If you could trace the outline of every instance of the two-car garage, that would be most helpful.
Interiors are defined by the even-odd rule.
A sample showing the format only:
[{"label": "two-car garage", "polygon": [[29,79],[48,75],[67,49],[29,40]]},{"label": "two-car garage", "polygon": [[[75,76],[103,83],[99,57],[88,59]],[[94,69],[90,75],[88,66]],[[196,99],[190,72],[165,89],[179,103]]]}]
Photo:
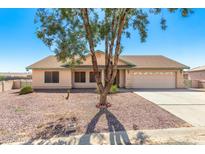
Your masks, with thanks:
[{"label": "two-car garage", "polygon": [[127,74],[126,72],[127,78],[127,85],[132,88],[176,88],[176,72],[172,71],[147,71],[143,70],[143,71],[134,70],[130,70]]},{"label": "two-car garage", "polygon": [[164,56],[158,55],[141,55],[137,56],[131,55],[126,55],[128,56],[123,56],[123,59],[135,65],[129,69],[126,70],[125,77],[125,87],[130,88],[184,88],[184,83],[183,70],[185,69],[189,69],[189,67],[176,61]]}]

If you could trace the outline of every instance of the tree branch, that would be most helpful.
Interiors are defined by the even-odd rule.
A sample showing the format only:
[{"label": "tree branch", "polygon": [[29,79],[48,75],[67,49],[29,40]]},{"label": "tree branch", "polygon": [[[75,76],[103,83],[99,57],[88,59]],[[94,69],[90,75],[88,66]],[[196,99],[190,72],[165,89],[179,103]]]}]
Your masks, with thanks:
[{"label": "tree branch", "polygon": [[87,8],[83,8],[82,10],[81,8],[81,12],[84,25],[86,31],[86,35],[88,40],[91,54],[92,60],[93,68],[95,75],[97,84],[99,88],[100,93],[102,93],[104,88],[103,89],[103,84],[102,84],[100,76],[98,67],[97,60],[94,49],[94,45],[92,37],[92,33],[89,21],[88,12]]},{"label": "tree branch", "polygon": [[116,10],[114,9],[112,21],[111,32],[111,42],[109,47],[109,51],[108,60],[109,58],[108,63],[108,71],[107,78],[110,79],[112,74],[112,70],[113,64],[112,65],[113,57],[113,50],[114,44],[116,37],[117,30],[118,26],[118,22],[116,14]]},{"label": "tree branch", "polygon": [[113,70],[112,75],[112,76],[110,80],[108,85],[104,88],[107,89],[104,91],[108,91],[112,85],[113,82],[116,76],[117,72],[117,66],[119,58],[120,53],[120,49],[121,37],[124,26],[126,20],[126,16],[129,10],[130,9],[125,9],[124,11],[123,9],[123,14],[121,18],[120,19],[119,28],[117,32],[116,48],[115,49],[114,62],[112,72]]}]

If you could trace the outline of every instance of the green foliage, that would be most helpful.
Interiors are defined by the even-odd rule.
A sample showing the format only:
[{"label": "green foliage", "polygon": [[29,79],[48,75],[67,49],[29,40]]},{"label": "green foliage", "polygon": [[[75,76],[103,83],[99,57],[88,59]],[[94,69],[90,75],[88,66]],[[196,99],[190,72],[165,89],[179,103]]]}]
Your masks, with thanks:
[{"label": "green foliage", "polygon": [[110,93],[117,93],[118,91],[118,86],[116,85],[112,85],[110,91]]},{"label": "green foliage", "polygon": [[30,86],[27,86],[23,87],[20,91],[20,95],[25,94],[32,93],[33,91],[32,87]]},{"label": "green foliage", "polygon": [[[35,22],[37,25],[36,36],[40,39],[52,50],[56,53],[57,59],[64,62],[68,62],[69,65],[74,65],[75,63],[79,63],[84,59],[86,54],[89,52],[88,47],[88,43],[82,17],[81,9],[62,8],[56,9],[38,9],[36,15]],[[118,30],[119,26],[120,19],[125,11],[126,10],[121,8],[115,9],[108,8],[104,9],[88,9],[89,17],[89,21],[92,33],[92,37],[95,47],[104,41],[107,36],[109,43],[114,36],[115,39],[115,32]],[[124,37],[130,38],[131,36],[132,29],[137,30],[139,34],[141,42],[145,42],[148,35],[147,34],[148,30],[147,27],[149,23],[148,17],[152,14],[157,15],[161,15],[161,27],[164,31],[167,27],[166,24],[166,20],[162,13],[166,11],[171,13],[175,13],[179,10],[180,14],[184,17],[188,16],[189,14],[193,12],[191,9],[177,9],[173,8],[169,9],[162,9],[158,8],[152,9],[128,9],[125,24],[122,33]]]},{"label": "green foliage", "polygon": [[4,81],[6,79],[5,76],[0,76],[0,81]]},{"label": "green foliage", "polygon": [[181,14],[183,17],[187,17],[188,15],[193,13],[193,10],[192,9],[184,8],[182,9],[181,10]]},{"label": "green foliage", "polygon": [[[118,91],[119,90],[117,85],[112,85],[109,92],[111,94],[117,93]],[[95,91],[97,91],[95,92],[99,94],[100,92],[99,93],[99,88],[97,87]]]},{"label": "green foliage", "polygon": [[24,112],[25,110],[23,108],[19,107],[18,106],[15,110],[15,112]]},{"label": "green foliage", "polygon": [[161,22],[160,22],[162,30],[166,30],[167,26],[166,24],[166,20],[163,16],[161,19]]},{"label": "green foliage", "polygon": [[[79,59],[76,60],[75,57],[80,57],[80,59],[83,59],[88,52],[87,47],[87,41],[84,28],[83,27],[82,20],[80,16],[80,10],[78,9],[38,9],[36,16],[35,23],[40,24],[38,28],[36,33],[38,38],[39,38],[51,49],[55,52],[58,59],[64,62],[68,62],[69,64],[70,65],[77,61],[79,61]],[[68,60],[70,57],[69,62]]]},{"label": "green foliage", "polygon": [[187,88],[191,88],[192,86],[192,80],[185,79],[184,82],[185,87]]}]

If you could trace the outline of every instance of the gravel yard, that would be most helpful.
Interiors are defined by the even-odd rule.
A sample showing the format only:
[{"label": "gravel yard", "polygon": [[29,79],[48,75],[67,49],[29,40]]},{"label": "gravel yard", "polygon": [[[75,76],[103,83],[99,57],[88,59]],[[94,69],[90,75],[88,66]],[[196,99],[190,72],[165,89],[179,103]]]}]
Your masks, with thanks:
[{"label": "gravel yard", "polygon": [[[61,91],[40,91],[25,95],[19,95],[18,90],[14,90],[0,93],[0,143],[17,142],[30,138],[38,129],[38,127],[49,122],[53,122],[63,117],[68,117],[66,118],[75,117],[77,120],[77,128],[75,134],[112,131],[110,125],[111,123],[117,126],[114,131],[140,129],[155,129],[162,128],[183,127],[190,126],[190,125],[145,99],[131,92],[126,92],[109,95],[108,100],[112,105],[105,114],[100,113],[99,110],[95,106],[98,102],[99,96],[90,90],[74,90],[71,92],[69,100],[66,100],[66,93]],[[111,120],[108,120],[110,116]]]}]

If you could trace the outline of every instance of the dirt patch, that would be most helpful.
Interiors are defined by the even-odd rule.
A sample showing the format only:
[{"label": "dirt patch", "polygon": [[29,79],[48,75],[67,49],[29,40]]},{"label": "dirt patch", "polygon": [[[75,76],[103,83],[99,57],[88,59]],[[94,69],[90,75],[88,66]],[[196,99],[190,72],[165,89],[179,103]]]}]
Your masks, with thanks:
[{"label": "dirt patch", "polygon": [[64,117],[59,119],[54,122],[50,122],[39,126],[37,127],[37,131],[35,135],[31,139],[31,141],[39,139],[45,139],[43,140],[49,139],[53,137],[65,137],[70,135],[71,133],[76,132],[77,126],[77,118],[75,117],[68,118]]},{"label": "dirt patch", "polygon": [[[0,129],[7,133],[0,135],[0,142],[6,143],[7,142],[19,142],[26,139],[29,139],[37,134],[40,126],[50,123],[58,123],[58,120],[63,117],[66,124],[73,117],[77,118],[76,131],[71,134],[80,134],[88,132],[107,132],[110,131],[106,115],[104,113],[98,117],[100,111],[95,107],[99,100],[99,95],[91,91],[82,90],[72,91],[68,100],[66,100],[67,92],[54,92],[41,91],[19,96],[16,90],[6,92],[0,93]],[[190,126],[190,125],[154,104],[135,94],[130,92],[125,92],[121,93],[113,94],[108,97],[108,101],[113,105],[109,109],[109,115],[115,119],[115,121],[109,120],[114,125],[117,123],[126,130],[141,129],[155,129],[164,128],[181,127]],[[88,131],[88,125],[92,130],[93,131]],[[63,130],[65,125],[60,124],[64,126],[59,130]],[[97,121],[93,119],[97,117]],[[97,123],[90,125],[93,122]],[[48,129],[48,132],[53,130]],[[68,117],[67,121],[64,119]]]}]

